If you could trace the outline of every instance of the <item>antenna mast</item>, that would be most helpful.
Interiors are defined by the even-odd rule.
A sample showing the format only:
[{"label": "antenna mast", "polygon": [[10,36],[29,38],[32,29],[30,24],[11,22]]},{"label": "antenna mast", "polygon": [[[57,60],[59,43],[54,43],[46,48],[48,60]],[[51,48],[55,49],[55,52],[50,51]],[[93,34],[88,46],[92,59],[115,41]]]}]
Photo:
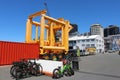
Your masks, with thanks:
[{"label": "antenna mast", "polygon": [[47,15],[50,16],[49,10],[47,4],[46,0],[44,0],[44,5],[47,12]]}]

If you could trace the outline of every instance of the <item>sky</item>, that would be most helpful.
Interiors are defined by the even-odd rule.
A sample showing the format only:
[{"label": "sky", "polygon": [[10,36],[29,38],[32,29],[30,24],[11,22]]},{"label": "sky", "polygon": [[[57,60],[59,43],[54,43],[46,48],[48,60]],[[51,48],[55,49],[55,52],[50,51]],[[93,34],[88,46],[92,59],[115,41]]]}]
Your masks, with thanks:
[{"label": "sky", "polygon": [[49,13],[50,16],[57,19],[58,18],[63,18],[70,21],[70,23],[77,24],[79,33],[89,32],[90,26],[93,24],[100,24],[105,28],[110,25],[115,25],[120,26],[120,0],[0,0],[0,41],[8,41],[23,42],[25,41],[26,27],[26,22],[29,15],[39,11],[45,9],[44,2],[46,2],[48,7]]}]

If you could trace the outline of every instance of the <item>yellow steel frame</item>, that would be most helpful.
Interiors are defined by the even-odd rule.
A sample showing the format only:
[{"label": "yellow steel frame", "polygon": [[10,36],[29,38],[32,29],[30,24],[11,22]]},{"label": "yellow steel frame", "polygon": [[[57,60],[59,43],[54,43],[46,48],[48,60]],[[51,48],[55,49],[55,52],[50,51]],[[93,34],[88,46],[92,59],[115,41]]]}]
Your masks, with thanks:
[{"label": "yellow steel frame", "polygon": [[[62,19],[64,18],[55,19],[46,15],[46,10],[42,10],[42,11],[35,13],[29,16],[26,24],[26,43],[39,43],[40,50],[40,54],[44,54],[48,52],[45,52],[48,50],[49,53],[51,50],[54,51],[65,51],[67,54],[68,50],[68,45],[69,47],[68,41],[69,33],[68,35],[69,31],[73,28],[72,27],[69,22],[69,21]],[[61,40],[58,42],[55,41],[55,37],[56,33],[58,30],[61,31]],[[33,41],[32,36],[32,25],[35,25],[36,27],[35,35],[35,39]],[[33,18],[38,16],[41,16],[40,22],[33,21]],[[38,30],[39,28],[37,27],[40,27],[40,39],[39,37]],[[46,29],[46,33],[47,33],[46,37],[46,41],[44,38],[45,34],[45,28]]]}]

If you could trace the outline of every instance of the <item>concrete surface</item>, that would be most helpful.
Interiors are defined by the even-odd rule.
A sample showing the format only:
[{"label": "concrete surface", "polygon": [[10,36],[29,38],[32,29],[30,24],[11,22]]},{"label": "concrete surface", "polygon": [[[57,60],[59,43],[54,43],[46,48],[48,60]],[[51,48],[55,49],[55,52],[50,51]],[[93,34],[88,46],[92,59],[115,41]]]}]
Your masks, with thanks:
[{"label": "concrete surface", "polygon": [[[70,77],[63,77],[57,80],[120,80],[120,55],[119,55],[115,53],[107,53],[105,54],[98,54],[89,56],[81,57],[80,66],[80,70],[75,72],[75,75]],[[0,80],[15,80],[10,76],[9,71],[11,66],[1,66],[0,69]],[[53,80],[52,78],[44,75],[43,76],[33,77],[22,79],[25,80]],[[55,78],[54,80],[56,80]]]}]

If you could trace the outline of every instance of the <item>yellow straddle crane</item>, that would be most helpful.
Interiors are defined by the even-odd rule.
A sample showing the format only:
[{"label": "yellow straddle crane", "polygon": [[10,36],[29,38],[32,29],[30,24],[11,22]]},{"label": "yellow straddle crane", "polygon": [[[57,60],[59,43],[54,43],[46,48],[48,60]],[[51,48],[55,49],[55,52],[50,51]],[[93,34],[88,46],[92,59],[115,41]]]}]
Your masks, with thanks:
[{"label": "yellow straddle crane", "polygon": [[[68,40],[69,36],[69,32],[72,28],[72,27],[69,22],[68,20],[64,20],[63,18],[55,19],[46,15],[47,10],[46,12],[46,10],[41,10],[43,11],[37,12],[29,16],[26,24],[26,41],[24,42],[29,43],[37,43],[39,44],[40,52],[39,51],[40,55],[47,55],[48,59],[49,57],[49,55],[52,54],[57,54],[55,55],[59,54],[64,53],[62,54],[67,54],[68,50],[69,50],[68,47],[69,45]],[[32,30],[33,24],[36,28],[35,35],[35,39],[32,39]],[[33,21],[33,18],[37,17],[40,16],[41,20],[40,18],[40,22]],[[60,34],[58,37],[57,33],[61,33]],[[57,37],[58,39],[55,38]],[[40,35],[39,33],[40,31]]]}]

